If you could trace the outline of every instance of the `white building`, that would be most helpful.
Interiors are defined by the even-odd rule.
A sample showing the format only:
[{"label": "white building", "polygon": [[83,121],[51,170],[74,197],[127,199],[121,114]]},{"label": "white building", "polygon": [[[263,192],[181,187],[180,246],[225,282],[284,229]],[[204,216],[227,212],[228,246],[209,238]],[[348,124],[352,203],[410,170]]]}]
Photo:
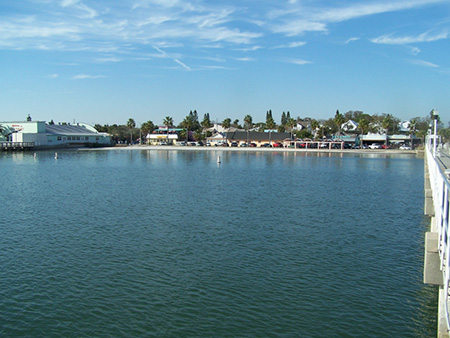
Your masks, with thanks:
[{"label": "white building", "polygon": [[73,125],[67,124],[54,124],[50,125],[45,123],[45,121],[20,121],[16,122],[0,122],[0,141],[6,142],[29,143],[34,143],[34,147],[55,147],[97,145],[109,145],[111,142],[111,137],[106,133],[101,133],[91,126],[83,123],[78,123]]}]

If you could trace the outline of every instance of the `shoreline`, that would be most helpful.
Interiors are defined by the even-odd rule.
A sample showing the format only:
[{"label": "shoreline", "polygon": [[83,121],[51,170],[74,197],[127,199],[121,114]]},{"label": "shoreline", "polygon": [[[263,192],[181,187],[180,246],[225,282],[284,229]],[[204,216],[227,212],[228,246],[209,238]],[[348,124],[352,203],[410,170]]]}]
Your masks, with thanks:
[{"label": "shoreline", "polygon": [[410,155],[423,156],[424,152],[423,150],[410,150],[388,149],[316,149],[294,148],[270,148],[248,147],[218,147],[214,146],[210,147],[202,146],[165,146],[143,145],[129,145],[127,146],[101,147],[95,148],[78,148],[78,150],[87,150],[91,151],[102,150],[159,150],[204,151],[222,151],[255,152],[272,152],[315,153],[332,153],[359,154],[382,155]]}]

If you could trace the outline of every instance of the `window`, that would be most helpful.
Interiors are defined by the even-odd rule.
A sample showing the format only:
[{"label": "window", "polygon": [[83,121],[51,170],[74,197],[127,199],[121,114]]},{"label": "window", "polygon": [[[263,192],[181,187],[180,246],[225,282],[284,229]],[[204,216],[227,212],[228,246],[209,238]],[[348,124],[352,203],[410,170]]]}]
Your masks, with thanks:
[{"label": "window", "polygon": [[85,138],[86,141],[90,139],[89,138],[87,135]]},{"label": "window", "polygon": [[99,137],[96,137],[97,142],[99,139]]},{"label": "window", "polygon": [[59,135],[57,138],[58,141],[61,141],[62,139],[61,135],[60,137]]},{"label": "window", "polygon": [[80,140],[80,138],[81,137],[77,136],[77,140]]}]

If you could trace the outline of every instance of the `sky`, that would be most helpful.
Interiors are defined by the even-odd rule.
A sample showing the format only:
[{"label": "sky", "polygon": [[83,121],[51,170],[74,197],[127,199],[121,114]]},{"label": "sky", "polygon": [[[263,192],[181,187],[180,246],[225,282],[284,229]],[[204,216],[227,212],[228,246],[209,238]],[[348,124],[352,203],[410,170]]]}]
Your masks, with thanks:
[{"label": "sky", "polygon": [[209,112],[211,120],[220,122],[227,118],[243,120],[245,115],[251,115],[255,123],[264,121],[269,108],[278,124],[283,111],[290,112],[291,117],[326,119],[334,117],[337,109],[342,113],[356,109],[368,114],[391,114],[402,120],[426,116],[435,108],[444,122],[450,119],[450,0],[215,0],[1,0],[0,8],[0,121],[23,121],[29,113],[33,120],[63,122],[84,122],[94,124],[125,124],[131,117],[139,124],[150,120],[159,126],[168,115],[178,124],[193,110],[197,110],[200,120]]}]

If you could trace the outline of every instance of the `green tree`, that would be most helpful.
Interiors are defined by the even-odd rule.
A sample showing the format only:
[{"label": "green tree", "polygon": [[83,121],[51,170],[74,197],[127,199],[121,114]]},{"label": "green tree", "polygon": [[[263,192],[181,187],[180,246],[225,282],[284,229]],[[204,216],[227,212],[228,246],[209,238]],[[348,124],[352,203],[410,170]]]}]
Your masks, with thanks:
[{"label": "green tree", "polygon": [[251,129],[253,126],[252,117],[250,115],[246,115],[244,118],[245,128],[247,130]]},{"label": "green tree", "polygon": [[134,120],[135,119],[129,118],[129,120],[128,120],[126,125],[130,130],[130,144],[132,144],[132,132],[135,127],[136,127],[136,124]]},{"label": "green tree", "polygon": [[204,131],[205,135],[205,140],[207,136],[207,129],[210,128],[211,124],[209,116],[209,112],[208,114],[205,114],[203,119],[201,123],[200,123]]},{"label": "green tree", "polygon": [[291,139],[292,139],[293,129],[297,124],[297,121],[295,119],[291,118],[289,118],[288,120],[287,118],[286,125],[287,129],[289,130],[291,135]]},{"label": "green tree", "polygon": [[416,132],[417,122],[415,119],[411,119],[409,123],[408,128],[410,133],[411,141],[411,148],[414,149],[414,137]]},{"label": "green tree", "polygon": [[318,121],[316,120],[312,120],[311,123],[311,128],[314,134],[314,138],[317,138],[320,125]]},{"label": "green tree", "polygon": [[180,124],[181,127],[186,129],[186,142],[190,141],[189,140],[189,131],[192,130],[194,125],[193,116],[192,113],[185,117],[185,118]]},{"label": "green tree", "polygon": [[222,123],[222,127],[225,129],[229,129],[231,125],[231,119],[229,118],[225,118],[227,119],[224,119]]},{"label": "green tree", "polygon": [[338,129],[338,136],[342,135],[341,134],[341,130],[342,124],[343,124],[345,120],[344,121],[344,117],[337,109],[334,119],[334,121]]},{"label": "green tree", "polygon": [[150,119],[149,121],[142,123],[141,128],[142,133],[144,136],[145,139],[147,135],[152,133],[156,128],[152,121]]},{"label": "green tree", "polygon": [[239,125],[239,119],[235,119],[233,122],[232,126],[239,129],[242,127]]},{"label": "green tree", "polygon": [[167,143],[169,143],[169,128],[173,126],[173,118],[169,116],[165,116],[167,117],[163,120],[163,124],[166,126],[167,130]]},{"label": "green tree", "polygon": [[286,113],[283,111],[281,117],[281,121],[280,125],[285,126],[287,121]]}]

